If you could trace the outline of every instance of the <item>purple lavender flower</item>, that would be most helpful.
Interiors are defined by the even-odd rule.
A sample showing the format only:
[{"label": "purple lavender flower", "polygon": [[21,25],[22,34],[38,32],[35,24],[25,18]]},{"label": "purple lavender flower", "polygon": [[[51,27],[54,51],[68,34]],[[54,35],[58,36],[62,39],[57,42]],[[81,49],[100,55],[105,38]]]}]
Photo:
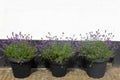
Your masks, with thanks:
[{"label": "purple lavender flower", "polygon": [[12,36],[11,37],[7,36],[7,40],[4,42],[3,40],[3,45],[9,45],[11,43],[15,43],[15,44],[23,42],[23,41],[29,44],[31,42],[32,38],[32,35],[30,39],[30,34],[26,35],[27,34],[22,34],[20,31],[19,34],[12,32]]},{"label": "purple lavender flower", "polygon": [[82,46],[81,47],[81,42],[77,41],[78,42],[75,42],[71,45],[73,45],[73,49],[77,52],[79,52],[81,50]]},{"label": "purple lavender flower", "polygon": [[37,47],[39,51],[47,47],[50,43],[50,41],[48,40],[41,40],[38,44],[37,42]]}]

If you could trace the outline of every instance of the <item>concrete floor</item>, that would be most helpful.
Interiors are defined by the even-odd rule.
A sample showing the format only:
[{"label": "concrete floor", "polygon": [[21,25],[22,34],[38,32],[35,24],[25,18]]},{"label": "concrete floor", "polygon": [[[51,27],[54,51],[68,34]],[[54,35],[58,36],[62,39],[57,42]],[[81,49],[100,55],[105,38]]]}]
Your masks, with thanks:
[{"label": "concrete floor", "polygon": [[70,69],[68,73],[67,73],[65,77],[59,78],[53,77],[50,71],[45,68],[37,68],[37,69],[35,72],[33,68],[32,70],[32,74],[28,77],[23,79],[14,78],[13,74],[12,73],[11,68],[0,68],[0,80],[120,80],[120,68],[116,68],[111,66],[112,65],[108,65],[107,70],[104,77],[99,79],[95,79],[88,77],[88,76],[85,71],[78,68],[72,69]]}]

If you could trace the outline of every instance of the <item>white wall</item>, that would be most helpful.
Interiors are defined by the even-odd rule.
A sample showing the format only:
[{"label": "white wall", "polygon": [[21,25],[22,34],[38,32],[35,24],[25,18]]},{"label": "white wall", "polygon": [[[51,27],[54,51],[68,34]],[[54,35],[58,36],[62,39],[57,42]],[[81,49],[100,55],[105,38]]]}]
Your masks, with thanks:
[{"label": "white wall", "polygon": [[102,30],[107,29],[108,32],[113,32],[111,33],[115,34],[115,38],[112,40],[116,40],[120,41],[120,0],[0,0],[0,39],[2,39],[6,38],[6,35],[11,35],[11,32],[15,32],[17,33],[20,31],[24,33],[29,33],[34,36],[32,37],[35,39],[39,39],[43,36],[44,36],[49,32],[54,33],[52,34],[57,35],[61,34],[61,32],[64,32],[69,36],[73,34],[79,35],[77,34],[81,33],[85,33],[90,31],[94,31],[98,29]]}]

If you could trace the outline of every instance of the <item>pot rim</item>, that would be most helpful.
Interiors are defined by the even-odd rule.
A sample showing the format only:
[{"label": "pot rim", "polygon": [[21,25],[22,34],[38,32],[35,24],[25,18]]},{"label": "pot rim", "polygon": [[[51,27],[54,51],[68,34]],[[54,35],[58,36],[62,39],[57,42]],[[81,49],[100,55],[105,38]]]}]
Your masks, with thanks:
[{"label": "pot rim", "polygon": [[100,63],[107,62],[107,59],[103,58],[101,59],[92,60],[92,62],[96,63]]},{"label": "pot rim", "polygon": [[17,60],[19,59],[8,57],[8,59],[10,62],[19,63],[23,63],[31,61],[29,60],[31,59],[24,59],[21,61]]}]

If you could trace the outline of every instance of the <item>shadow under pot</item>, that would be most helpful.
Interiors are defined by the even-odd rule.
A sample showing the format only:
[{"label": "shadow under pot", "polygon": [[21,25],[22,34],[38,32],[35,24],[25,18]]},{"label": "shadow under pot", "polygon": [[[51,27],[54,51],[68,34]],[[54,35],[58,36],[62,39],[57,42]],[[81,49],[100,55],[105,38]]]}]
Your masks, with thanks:
[{"label": "shadow under pot", "polygon": [[35,56],[32,60],[31,58],[31,68],[37,68],[38,64],[36,60],[36,58]]},{"label": "shadow under pot", "polygon": [[77,58],[77,54],[73,56],[68,60],[67,67],[70,68],[74,68],[76,65]]},{"label": "shadow under pot", "polygon": [[114,57],[110,57],[108,60],[109,63],[112,63],[114,59]]},{"label": "shadow under pot", "polygon": [[51,69],[50,68],[51,63],[50,65],[51,60],[49,59],[42,59],[44,60],[44,64],[45,68]]},{"label": "shadow under pot", "polygon": [[8,59],[10,63],[12,68],[13,74],[16,78],[24,78],[29,76],[31,72],[31,61],[27,59],[23,60],[23,63],[18,63],[18,60],[14,58],[8,58]]},{"label": "shadow under pot", "polygon": [[88,66],[91,64],[91,60],[85,56],[79,56],[77,61],[79,62],[77,63],[80,68],[84,69],[88,68],[86,67]]},{"label": "shadow under pot", "polygon": [[67,71],[67,64],[66,63],[62,64],[52,61],[50,62],[51,66],[50,64],[50,69],[52,73],[53,76],[58,77],[64,77],[66,75]]},{"label": "shadow under pot", "polygon": [[105,59],[97,59],[99,60],[95,60],[92,62],[91,63],[89,66],[88,65],[86,71],[89,77],[96,78],[102,78],[104,75],[106,70],[107,62]]}]

